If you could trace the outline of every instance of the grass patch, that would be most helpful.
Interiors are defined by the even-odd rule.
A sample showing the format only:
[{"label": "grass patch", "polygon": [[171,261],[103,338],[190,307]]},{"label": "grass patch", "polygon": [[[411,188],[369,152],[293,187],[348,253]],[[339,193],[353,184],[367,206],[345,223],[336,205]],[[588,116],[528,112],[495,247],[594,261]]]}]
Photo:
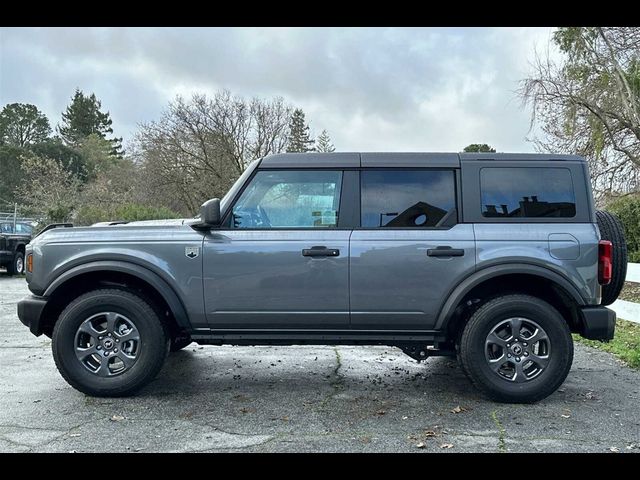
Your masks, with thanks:
[{"label": "grass patch", "polygon": [[622,290],[619,296],[619,299],[637,303],[640,303],[640,283],[632,282],[625,282]]},{"label": "grass patch", "polygon": [[505,435],[506,431],[504,427],[500,421],[497,416],[497,411],[494,410],[491,414],[491,416],[499,432],[498,447],[498,452],[502,453],[506,452]]},{"label": "grass patch", "polygon": [[336,366],[333,373],[334,378],[331,384],[335,389],[339,389],[342,387],[342,383],[344,379],[339,372],[342,366],[342,362],[340,353],[337,347],[334,347],[335,354],[336,358]]},{"label": "grass patch", "polygon": [[640,324],[627,321],[621,319],[617,319],[614,339],[607,343],[591,340],[584,339],[578,335],[574,335],[574,340],[578,342],[613,354],[622,360],[630,366],[634,368],[640,369]]}]

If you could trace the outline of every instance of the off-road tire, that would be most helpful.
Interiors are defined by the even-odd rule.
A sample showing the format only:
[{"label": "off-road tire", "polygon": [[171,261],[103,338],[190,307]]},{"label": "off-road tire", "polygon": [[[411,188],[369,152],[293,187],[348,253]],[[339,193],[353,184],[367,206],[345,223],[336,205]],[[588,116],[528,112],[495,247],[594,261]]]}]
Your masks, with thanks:
[{"label": "off-road tire", "polygon": [[[53,329],[52,346],[54,361],[63,378],[74,388],[88,395],[102,397],[118,397],[132,394],[153,380],[161,369],[169,352],[170,336],[152,302],[136,294],[121,289],[110,288],[91,291],[80,296],[71,302],[60,315]],[[103,311],[112,311],[123,314],[133,321],[140,334],[140,355],[130,369],[119,375],[107,377],[101,377],[89,371],[76,357],[74,344],[76,332],[83,321],[92,315]]]},{"label": "off-road tire", "polygon": [[[15,253],[14,257],[11,262],[6,266],[7,272],[9,276],[24,274],[24,254],[19,251]],[[22,271],[19,271],[17,264],[19,260],[22,260]]]},{"label": "off-road tire", "polygon": [[[513,403],[532,403],[543,399],[557,390],[567,377],[573,361],[573,342],[570,330],[566,322],[556,309],[541,299],[527,295],[515,294],[497,297],[480,307],[472,316],[463,331],[460,344],[460,358],[469,377],[478,389],[495,401]],[[534,321],[542,327],[549,337],[550,347],[549,363],[537,377],[523,383],[515,383],[501,377],[490,368],[485,356],[485,341],[487,336],[498,323],[510,317],[523,317]]]},{"label": "off-road tire", "polygon": [[612,258],[612,278],[610,284],[602,286],[602,305],[610,305],[617,299],[624,285],[627,271],[627,246],[624,234],[624,229],[619,219],[613,213],[597,210],[596,215],[598,225],[602,239],[611,241],[613,247]]},{"label": "off-road tire", "polygon": [[454,347],[456,356],[456,360],[462,372],[466,377],[470,378],[462,360],[461,351],[461,340],[463,328],[456,333],[456,339],[454,343]]}]

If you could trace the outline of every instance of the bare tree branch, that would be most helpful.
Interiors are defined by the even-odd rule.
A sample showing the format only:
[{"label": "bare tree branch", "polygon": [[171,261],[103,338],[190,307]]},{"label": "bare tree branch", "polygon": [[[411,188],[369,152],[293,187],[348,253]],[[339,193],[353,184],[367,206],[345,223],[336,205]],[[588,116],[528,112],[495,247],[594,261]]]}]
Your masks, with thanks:
[{"label": "bare tree branch", "polygon": [[201,203],[209,198],[223,195],[251,161],[271,153],[283,151],[287,143],[288,121],[292,109],[280,96],[270,100],[255,98],[248,100],[233,96],[225,89],[211,97],[201,94],[194,94],[188,102],[178,96],[169,106],[158,121],[141,125],[135,141],[134,149],[136,160],[142,167],[151,186],[150,200],[182,213],[194,214]]},{"label": "bare tree branch", "polygon": [[536,52],[530,77],[522,81],[518,92],[524,104],[532,109],[530,133],[536,125],[542,133],[532,138],[537,150],[580,154],[588,159],[596,198],[622,195],[637,190],[640,182],[640,113],[637,108],[640,100],[640,27],[580,27],[559,28],[554,35],[554,41],[565,55],[559,63],[553,63],[548,54],[541,57]]}]

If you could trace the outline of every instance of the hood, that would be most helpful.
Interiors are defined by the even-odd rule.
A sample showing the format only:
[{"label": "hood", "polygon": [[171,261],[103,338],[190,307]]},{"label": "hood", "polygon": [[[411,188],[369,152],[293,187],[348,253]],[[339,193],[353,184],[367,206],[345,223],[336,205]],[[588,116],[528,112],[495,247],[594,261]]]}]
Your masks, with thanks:
[{"label": "hood", "polygon": [[169,241],[181,238],[189,238],[193,235],[199,236],[190,226],[199,222],[199,218],[188,218],[184,219],[168,219],[125,222],[121,221],[101,222],[88,226],[82,226],[74,227],[70,224],[59,224],[41,232],[32,240],[31,244],[34,248],[48,243],[109,242],[156,241],[160,239]]}]

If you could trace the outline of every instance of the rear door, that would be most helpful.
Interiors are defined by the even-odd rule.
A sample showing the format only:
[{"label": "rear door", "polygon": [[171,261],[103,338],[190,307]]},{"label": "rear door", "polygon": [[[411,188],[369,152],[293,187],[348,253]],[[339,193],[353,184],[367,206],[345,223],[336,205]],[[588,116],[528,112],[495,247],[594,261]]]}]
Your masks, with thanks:
[{"label": "rear door", "polygon": [[472,224],[458,224],[458,170],[453,168],[379,168],[360,171],[361,226],[352,233],[350,245],[350,294],[351,324],[354,329],[424,330],[433,328],[440,308],[453,288],[475,268],[475,244]]}]

